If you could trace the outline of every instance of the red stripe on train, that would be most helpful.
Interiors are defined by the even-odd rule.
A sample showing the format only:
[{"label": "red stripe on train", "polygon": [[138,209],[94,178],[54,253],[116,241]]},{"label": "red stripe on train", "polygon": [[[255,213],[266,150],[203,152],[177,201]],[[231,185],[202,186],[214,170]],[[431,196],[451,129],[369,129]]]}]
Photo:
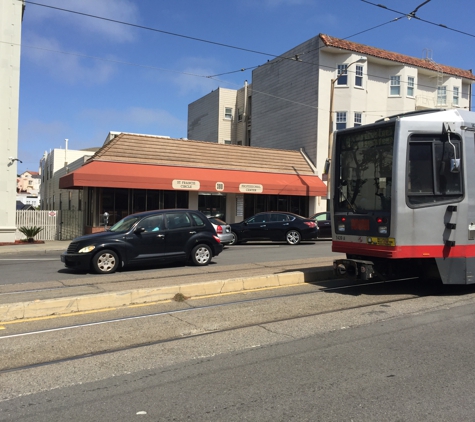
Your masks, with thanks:
[{"label": "red stripe on train", "polygon": [[335,241],[332,241],[332,251],[340,253],[357,254],[376,257],[397,259],[406,258],[442,258],[475,257],[475,245],[457,245],[453,246],[435,245],[427,245],[423,246],[419,245],[411,246],[384,246],[372,245],[364,243]]}]

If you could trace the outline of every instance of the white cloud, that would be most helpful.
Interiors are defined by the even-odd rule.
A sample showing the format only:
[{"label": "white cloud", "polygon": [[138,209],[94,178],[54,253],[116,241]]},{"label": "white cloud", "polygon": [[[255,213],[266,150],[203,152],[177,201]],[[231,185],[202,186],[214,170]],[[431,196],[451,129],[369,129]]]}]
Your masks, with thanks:
[{"label": "white cloud", "polygon": [[89,85],[94,85],[103,83],[108,80],[115,71],[115,67],[114,63],[81,57],[81,53],[77,53],[70,50],[64,49],[56,39],[43,37],[30,33],[26,33],[22,43],[23,44],[22,53],[26,59],[34,63],[37,67],[45,69],[57,80],[61,80],[70,83],[75,83],[80,82]]},{"label": "white cloud", "polygon": [[[130,26],[78,14],[30,4],[27,4],[25,12],[25,19],[30,19],[32,23],[44,25],[46,21],[52,21],[58,26],[70,28],[72,27],[84,35],[93,36],[99,35],[117,42],[129,42],[135,40],[137,32]],[[43,4],[50,6],[81,13],[129,23],[136,23],[139,19],[138,7],[130,0],[44,0]]]}]

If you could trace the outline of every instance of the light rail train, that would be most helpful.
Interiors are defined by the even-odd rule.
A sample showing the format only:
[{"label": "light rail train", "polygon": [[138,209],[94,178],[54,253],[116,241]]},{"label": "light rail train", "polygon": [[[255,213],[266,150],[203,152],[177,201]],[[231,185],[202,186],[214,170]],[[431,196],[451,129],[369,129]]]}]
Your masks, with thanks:
[{"label": "light rail train", "polygon": [[475,284],[475,112],[457,109],[418,111],[385,118],[372,124],[336,131],[333,142],[330,175],[330,205],[333,225],[332,251],[346,254],[347,259],[334,260],[334,268],[337,273],[365,280],[373,278],[390,279],[408,277],[438,278],[445,284]]}]

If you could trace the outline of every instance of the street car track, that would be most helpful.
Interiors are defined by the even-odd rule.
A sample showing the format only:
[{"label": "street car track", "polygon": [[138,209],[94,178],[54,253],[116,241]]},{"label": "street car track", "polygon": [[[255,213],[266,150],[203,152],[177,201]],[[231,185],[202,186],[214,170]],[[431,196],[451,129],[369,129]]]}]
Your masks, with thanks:
[{"label": "street car track", "polygon": [[[423,297],[439,294],[441,289],[430,287],[427,292],[411,294],[407,297],[390,300],[381,300],[363,304],[339,307],[335,309],[312,312],[308,312],[303,315],[291,316],[283,318],[271,318],[255,323],[238,324],[230,327],[186,335],[181,335],[154,341],[136,342],[119,347],[115,347],[86,353],[29,364],[9,367],[0,370],[0,374],[51,365],[119,352],[173,342],[180,342],[195,337],[199,337],[261,326],[268,324],[296,320],[316,316],[332,314],[344,311],[369,308],[375,306],[382,306],[393,303],[409,301]],[[201,306],[193,306],[188,301],[189,308],[126,317],[73,325],[9,335],[0,336],[0,344],[6,340],[21,337],[39,335],[59,331],[63,331],[86,327],[117,323],[133,320],[163,316],[188,313],[215,308],[220,308],[249,303],[254,303],[313,294],[314,295],[352,288],[358,290],[355,294],[362,295],[367,288],[373,288],[382,284],[390,284],[387,282],[375,282],[357,285],[352,284],[336,287],[323,288],[317,291],[293,293],[241,300],[224,303]],[[389,283],[396,283],[405,280],[395,280]]]}]

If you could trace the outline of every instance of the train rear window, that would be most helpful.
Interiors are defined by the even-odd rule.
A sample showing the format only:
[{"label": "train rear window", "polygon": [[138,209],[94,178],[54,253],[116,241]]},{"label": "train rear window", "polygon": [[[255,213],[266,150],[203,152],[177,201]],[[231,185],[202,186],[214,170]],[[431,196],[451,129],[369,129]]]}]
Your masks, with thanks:
[{"label": "train rear window", "polygon": [[447,137],[438,136],[418,135],[410,138],[408,152],[408,179],[407,183],[408,203],[417,206],[423,206],[445,201],[453,201],[455,197],[462,196],[462,173],[451,171],[452,160],[455,158],[460,158],[460,138],[455,138],[452,134],[453,139],[449,142]]}]

